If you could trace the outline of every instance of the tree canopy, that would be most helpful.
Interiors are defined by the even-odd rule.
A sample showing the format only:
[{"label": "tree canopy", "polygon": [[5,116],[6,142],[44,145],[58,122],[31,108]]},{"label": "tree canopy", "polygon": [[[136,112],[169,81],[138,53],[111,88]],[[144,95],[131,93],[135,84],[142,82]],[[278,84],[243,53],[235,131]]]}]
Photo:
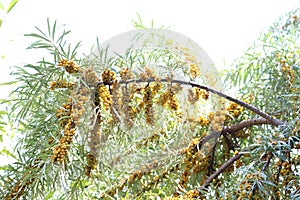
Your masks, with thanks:
[{"label": "tree canopy", "polygon": [[[82,56],[77,54],[81,42],[74,44],[67,42],[71,31],[58,29],[57,22],[47,21],[46,30],[36,27],[36,32],[25,35],[35,39],[28,49],[46,50],[49,54],[35,63],[15,67],[13,74],[19,86],[11,94],[9,110],[9,118],[16,127],[15,162],[2,167],[0,199],[182,199],[300,199],[300,153],[300,121],[299,116],[300,102],[299,79],[300,48],[299,39],[300,10],[298,9],[282,17],[260,36],[241,58],[237,59],[231,68],[219,74],[210,66],[206,66],[205,59],[199,60],[192,48],[196,45],[186,46],[153,32],[145,38],[138,34],[132,37],[137,42],[143,38],[143,45],[136,49],[130,48],[110,58],[110,46],[100,45],[98,39],[90,54]],[[153,38],[161,42],[160,48],[153,48]],[[145,29],[140,20],[134,23],[137,29]],[[223,79],[224,90],[218,82]],[[234,92],[235,96],[227,95]]]}]

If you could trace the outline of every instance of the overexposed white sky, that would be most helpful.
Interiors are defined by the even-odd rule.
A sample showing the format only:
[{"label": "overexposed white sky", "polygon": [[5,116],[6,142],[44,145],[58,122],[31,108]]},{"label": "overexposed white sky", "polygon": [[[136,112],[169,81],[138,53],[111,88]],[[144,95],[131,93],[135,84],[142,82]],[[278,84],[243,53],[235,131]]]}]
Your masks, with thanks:
[{"label": "overexposed white sky", "polygon": [[[247,48],[259,35],[261,31],[271,25],[278,17],[300,5],[299,0],[213,0],[209,1],[197,0],[120,0],[87,0],[83,1],[77,0],[20,0],[9,14],[5,17],[5,21],[0,29],[0,83],[8,79],[9,66],[18,65],[22,63],[30,63],[38,61],[36,55],[25,49],[32,41],[22,35],[35,31],[34,25],[46,30],[46,20],[48,16],[51,21],[57,20],[59,25],[65,25],[65,28],[72,31],[70,41],[82,41],[82,52],[88,53],[91,47],[95,42],[98,36],[101,43],[112,36],[134,29],[131,20],[137,19],[138,12],[146,25],[150,25],[152,19],[159,28],[161,25],[170,26],[172,30],[183,34],[197,42],[209,55],[216,64],[217,67],[223,67],[225,62],[227,65],[231,63],[233,59],[241,55]],[[4,5],[11,0],[0,0]]]}]

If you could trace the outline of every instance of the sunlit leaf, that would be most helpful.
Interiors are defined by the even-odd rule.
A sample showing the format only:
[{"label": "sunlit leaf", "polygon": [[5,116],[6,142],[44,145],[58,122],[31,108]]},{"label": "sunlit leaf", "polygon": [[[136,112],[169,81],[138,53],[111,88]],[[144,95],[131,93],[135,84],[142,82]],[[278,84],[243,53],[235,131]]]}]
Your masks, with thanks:
[{"label": "sunlit leaf", "polygon": [[16,4],[18,1],[19,0],[11,0],[11,1],[7,9],[7,13],[9,13]]}]

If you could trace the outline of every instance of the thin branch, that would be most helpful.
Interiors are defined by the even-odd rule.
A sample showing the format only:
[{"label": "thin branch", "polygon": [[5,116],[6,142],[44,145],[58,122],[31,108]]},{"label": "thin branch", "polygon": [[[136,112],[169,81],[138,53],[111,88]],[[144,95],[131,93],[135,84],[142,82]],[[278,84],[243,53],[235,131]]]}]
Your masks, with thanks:
[{"label": "thin branch", "polygon": [[215,137],[215,139],[213,147],[211,151],[211,158],[209,159],[209,163],[208,174],[206,175],[210,175],[213,170],[213,166],[215,158],[215,154],[217,143],[218,137]]},{"label": "thin branch", "polygon": [[[184,85],[189,85],[193,87],[197,87],[198,88],[203,89],[219,96],[224,98],[228,100],[236,103],[250,110],[259,115],[267,120],[272,124],[276,126],[282,125],[286,124],[284,122],[278,119],[274,118],[266,113],[253,106],[235,98],[229,96],[219,91],[213,89],[206,86],[201,85],[194,82],[188,81],[178,80],[174,79],[172,80],[171,80],[171,83],[176,83]],[[157,81],[153,78],[149,78],[148,80],[136,79],[132,79],[124,81],[119,81],[120,84],[139,83],[145,82],[146,83],[155,82]],[[169,79],[161,79],[161,82],[170,82],[170,81]],[[109,85],[113,83],[114,82],[108,83],[100,82],[97,84],[102,84]]]},{"label": "thin branch", "polygon": [[270,162],[274,155],[272,154],[271,153],[268,157],[267,161],[263,167],[262,170],[263,173],[267,168],[269,166]]},{"label": "thin branch", "polygon": [[225,163],[215,172],[212,175],[206,179],[203,185],[203,187],[207,187],[213,180],[213,179],[217,178],[219,174],[220,174],[227,168],[231,165],[243,155],[244,154],[238,154],[236,155],[235,155],[231,158]]},{"label": "thin branch", "polygon": [[283,161],[281,160],[280,159],[280,164],[279,164],[276,176],[275,182],[278,184],[280,176],[280,171],[281,173]]},{"label": "thin branch", "polygon": [[222,133],[234,133],[238,131],[244,129],[242,128],[247,128],[255,125],[270,124],[272,123],[267,120],[268,119],[263,118],[259,118],[255,119],[245,120],[237,124],[231,126],[227,126],[223,128]]},{"label": "thin branch", "polygon": [[[274,155],[272,154],[271,153],[268,157],[267,161],[266,162],[262,168],[262,172],[264,172],[267,168],[269,166],[270,162]],[[255,184],[254,185],[252,188],[252,193],[254,196],[258,188],[258,186],[259,185]]]},{"label": "thin branch", "polygon": [[205,143],[211,139],[215,139],[215,141],[220,137],[221,133],[222,132],[213,132],[209,134],[202,138],[198,143],[193,149],[193,152],[197,152],[197,151],[201,150],[202,147],[204,143]]}]

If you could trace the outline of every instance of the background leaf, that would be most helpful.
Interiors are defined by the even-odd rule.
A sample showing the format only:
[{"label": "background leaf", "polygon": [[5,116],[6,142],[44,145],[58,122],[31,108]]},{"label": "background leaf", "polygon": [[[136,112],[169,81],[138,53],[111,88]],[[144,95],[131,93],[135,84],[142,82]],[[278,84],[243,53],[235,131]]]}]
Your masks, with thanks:
[{"label": "background leaf", "polygon": [[12,0],[9,5],[7,9],[7,13],[9,13],[16,4],[18,1],[19,0]]},{"label": "background leaf", "polygon": [[0,10],[4,10],[4,7],[2,3],[0,1]]}]

